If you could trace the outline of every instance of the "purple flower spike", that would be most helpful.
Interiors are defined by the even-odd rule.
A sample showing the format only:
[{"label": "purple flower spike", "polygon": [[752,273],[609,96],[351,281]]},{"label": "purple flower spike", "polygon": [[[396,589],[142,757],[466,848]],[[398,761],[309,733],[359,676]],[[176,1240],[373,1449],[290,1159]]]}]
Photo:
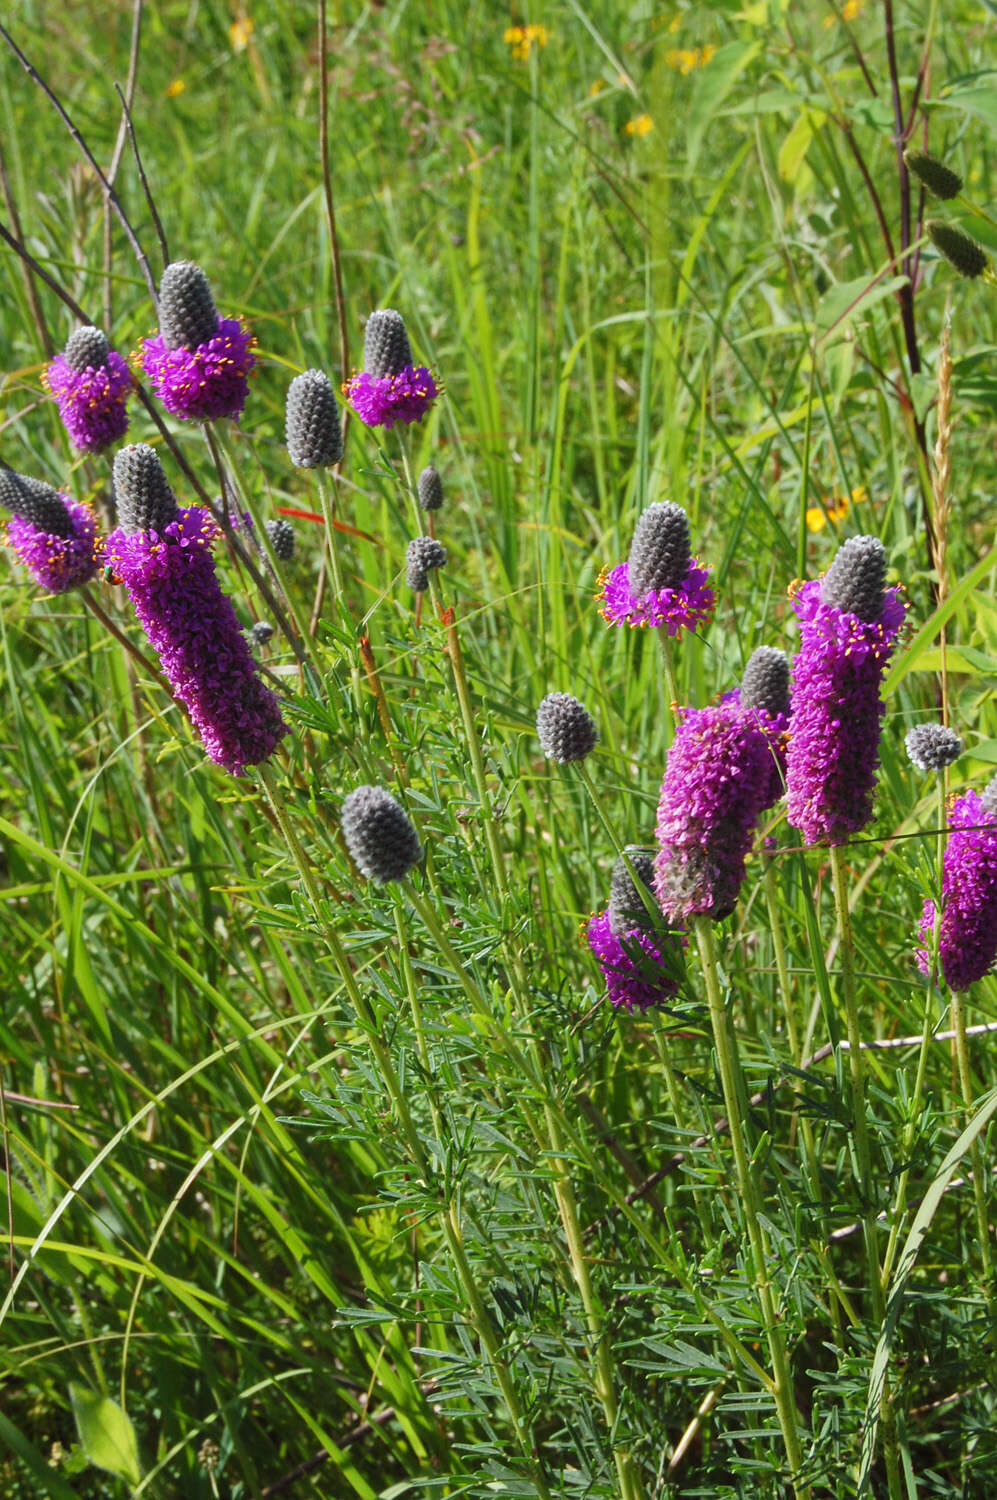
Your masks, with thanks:
[{"label": "purple flower spike", "polygon": [[713,617],[716,599],[709,585],[710,568],[702,565],[693,557],[683,578],[676,587],[650,590],[638,598],[630,586],[630,563],[624,562],[601,573],[598,582],[602,617],[611,625],[663,627],[669,636],[677,637],[684,631],[694,631],[708,625]]},{"label": "purple flower spike", "polygon": [[85,453],[96,453],[123,436],[128,426],[127,402],[134,387],[133,377],[123,357],[108,346],[107,339],[98,328],[84,327],[76,330],[67,343],[65,351],[51,362],[43,374],[43,382],[56,399],[61,418],[74,447]]},{"label": "purple flower spike", "polygon": [[422,420],[442,391],[428,367],[408,365],[395,375],[376,376],[366,372],[357,373],[342,387],[344,395],[362,422],[369,427],[391,428],[398,422],[409,424]]},{"label": "purple flower spike", "polygon": [[749,659],[736,698],[742,709],[750,714],[768,742],[770,757],[770,772],[769,785],[762,811],[772,807],[782,796],[785,790],[787,733],[790,717],[789,680],[790,672],[788,660],[784,653],[773,648],[758,647]]},{"label": "purple flower spike", "polygon": [[190,261],[172,262],[164,271],[160,288],[160,330],[157,336],[144,341],[140,356],[142,367],[168,412],[181,418],[201,421],[229,417],[237,421],[243,410],[248,392],[248,375],[254,364],[253,337],[237,320],[219,317],[204,271]]},{"label": "purple flower spike", "polygon": [[609,997],[614,1008],[643,1012],[664,1004],[678,992],[681,969],[680,941],[677,935],[672,943],[637,926],[617,936],[612,932],[609,910],[590,918],[586,930],[588,944],[601,965]]},{"label": "purple flower spike", "polygon": [[12,512],[6,531],[6,541],[40,587],[53,594],[60,594],[87,583],[97,571],[100,545],[95,517],[88,508],[43,482],[7,469],[0,471],[0,506]]},{"label": "purple flower spike", "polygon": [[671,748],[659,800],[656,830],[659,848],[655,861],[655,893],[666,916],[679,923],[699,914],[718,921],[732,913],[744,875],[745,861],[758,817],[768,804],[772,786],[772,747],[767,733],[758,726],[755,710],[743,710],[731,694],[725,702],[699,710],[684,710]]},{"label": "purple flower spike", "polygon": [[[168,485],[155,471],[159,463],[151,449],[139,447],[122,449],[115,459],[115,480],[124,524],[112,533],[107,542],[107,559],[119,579],[123,582],[176,697],[185,705],[211,759],[235,775],[269,757],[287,732],[275,694],[263,683],[230,599],[221,591],[210,546],[220,531],[207,510],[196,507],[171,511]],[[158,520],[158,525],[142,527],[142,520]]]},{"label": "purple flower spike", "polygon": [[906,612],[898,588],[884,588],[885,556],[876,539],[860,537],[845,543],[824,579],[803,584],[793,601],[800,622],[801,644],[792,672],[792,707],[786,768],[789,822],[801,831],[806,844],[841,844],[866,825],[871,817],[883,707],[879,695],[880,683]]},{"label": "purple flower spike", "polygon": [[237,420],[242,413],[248,393],[248,375],[254,364],[253,337],[236,319],[219,318],[215,335],[191,350],[181,347],[168,349],[161,335],[145,340],[142,347],[142,367],[168,412],[183,419],[204,421],[228,417]]},{"label": "purple flower spike", "polygon": [[[943,860],[942,885],[942,912],[939,930],[939,953],[943,977],[951,990],[962,991],[991,971],[997,958],[997,778],[982,795],[969,790],[954,801],[949,820],[950,833]],[[926,901],[918,936],[923,943],[931,943],[935,917],[935,903]],[[915,955],[923,973],[929,973],[929,953],[923,948]]]}]

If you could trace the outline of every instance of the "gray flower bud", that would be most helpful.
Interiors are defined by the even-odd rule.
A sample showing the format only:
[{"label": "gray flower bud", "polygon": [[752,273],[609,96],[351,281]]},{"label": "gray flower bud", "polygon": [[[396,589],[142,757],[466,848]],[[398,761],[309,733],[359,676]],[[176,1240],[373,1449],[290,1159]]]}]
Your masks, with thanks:
[{"label": "gray flower bud", "polygon": [[429,587],[429,571],[443,567],[447,561],[447,550],[436,540],[427,536],[420,536],[409,542],[406,554],[406,579],[408,586],[417,592],[423,592]]},{"label": "gray flower bud", "polygon": [[582,760],[591,752],[598,740],[598,732],[594,720],[579,700],[566,693],[555,692],[546,696],[539,705],[536,718],[537,735],[546,758],[562,764]]},{"label": "gray flower bud", "polygon": [[167,350],[182,347],[192,350],[211,339],[217,333],[219,316],[207,278],[199,266],[189,260],[170,263],[164,271],[160,287],[160,333]]},{"label": "gray flower bud", "polygon": [[274,626],[266,621],[256,621],[252,626],[249,633],[253,647],[259,647],[267,643],[274,636]]},{"label": "gray flower bud", "polygon": [[938,158],[929,152],[917,150],[905,150],[904,160],[909,172],[913,175],[937,198],[947,200],[957,197],[962,191],[963,185],[962,178]]},{"label": "gray flower bud", "polygon": [[365,326],[364,353],[364,370],[375,377],[393,376],[399,374],[405,367],[413,365],[413,355],[404,322],[400,314],[392,309],[384,309],[370,313]]},{"label": "gray flower bud", "polygon": [[133,444],[120,449],[113,459],[113,482],[120,525],[127,534],[152,529],[161,535],[178,516],[177,500],[155,451],[147,444]]},{"label": "gray flower bud", "polygon": [[848,539],[838,551],[822,583],[820,596],[822,603],[846,613],[853,613],[865,622],[878,620],[882,611],[886,569],[886,553],[880,541],[872,536],[859,536]]},{"label": "gray flower bud", "polygon": [[905,747],[909,758],[915,767],[922,771],[940,771],[955,761],[964,749],[962,739],[950,728],[938,723],[926,723],[913,727],[905,736]]},{"label": "gray flower bud", "polygon": [[81,373],[88,368],[99,368],[106,365],[110,348],[107,338],[101,330],[91,325],[86,325],[75,330],[70,336],[66,344],[63,357],[67,365],[76,373]]},{"label": "gray flower bud", "polygon": [[292,381],[287,393],[285,415],[286,442],[292,464],[300,468],[329,467],[338,462],[343,455],[343,440],[340,414],[330,381],[321,370],[307,370]]},{"label": "gray flower bud", "polygon": [[[611,879],[608,915],[610,931],[618,937],[636,928],[649,929],[654,924],[622,854],[615,863]],[[627,846],[624,852],[636,876],[653,900],[653,857],[636,846]]]},{"label": "gray flower bud", "polygon": [[741,683],[739,701],[742,708],[757,708],[774,717],[787,712],[789,708],[789,689],[790,671],[788,659],[785,653],[779,650],[763,646],[756,649],[746,665]]},{"label": "gray flower bud", "polygon": [[350,856],[363,874],[382,883],[401,879],[420,860],[422,852],[416,831],[406,812],[385,788],[371,786],[359,786],[345,798],[342,809],[342,830]]},{"label": "gray flower bud", "polygon": [[638,519],[629,556],[629,585],[634,598],[641,598],[649,592],[679,587],[687,572],[690,562],[690,537],[688,517],[682,508],[669,502],[659,502],[648,507]]},{"label": "gray flower bud", "polygon": [[294,529],[288,521],[282,518],[267,520],[264,524],[265,531],[269,539],[274,553],[279,561],[289,561],[293,558],[295,549],[295,534]]},{"label": "gray flower bud", "polygon": [[437,510],[442,506],[444,498],[442,480],[436,468],[431,465],[423,469],[418,478],[417,485],[418,501],[421,508],[428,512]]}]

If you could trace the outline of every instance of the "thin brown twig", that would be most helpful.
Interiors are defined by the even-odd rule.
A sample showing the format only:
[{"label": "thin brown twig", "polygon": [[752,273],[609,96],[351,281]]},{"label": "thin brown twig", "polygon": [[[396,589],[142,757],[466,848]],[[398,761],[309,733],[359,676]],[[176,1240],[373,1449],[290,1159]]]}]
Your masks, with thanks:
[{"label": "thin brown twig", "polygon": [[121,103],[126,131],[145,199],[159,243],[164,270],[170,264],[170,259],[165,232],[142,163],[128,102],[118,83],[114,85]]},{"label": "thin brown twig", "polygon": [[158,311],[158,295],[156,285],[145,253],[112,185],[108,180],[82,135],[60,101],[4,27],[0,24],[0,36],[7,44],[31,79],[42,91],[56,110],[79,149],[97,176],[133,250],[153,301]]},{"label": "thin brown twig", "polygon": [[[103,207],[104,321],[105,330],[109,335],[113,320],[112,287],[111,271],[113,255],[113,240],[110,203],[105,196]],[[134,0],[129,51],[129,62],[125,90],[126,97],[130,106],[134,93],[137,76],[143,0]],[[113,184],[116,179],[125,142],[125,123],[123,119],[119,127],[107,174],[108,181]]]},{"label": "thin brown twig", "polygon": [[[22,267],[25,288],[32,314],[46,358],[52,359],[56,351],[38,295],[32,272],[34,268],[24,261]],[[19,217],[8,174],[5,155],[0,140],[0,181],[7,210],[16,235],[23,238]]]}]

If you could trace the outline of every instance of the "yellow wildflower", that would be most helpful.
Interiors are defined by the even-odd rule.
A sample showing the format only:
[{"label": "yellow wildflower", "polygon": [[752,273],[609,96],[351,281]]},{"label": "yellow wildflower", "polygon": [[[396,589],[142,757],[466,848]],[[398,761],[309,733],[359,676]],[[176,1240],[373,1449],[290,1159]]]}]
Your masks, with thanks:
[{"label": "yellow wildflower", "polygon": [[591,84],[589,91],[589,97],[594,98],[600,95],[603,91],[605,86],[603,81],[597,79]]},{"label": "yellow wildflower", "polygon": [[546,26],[531,23],[524,26],[515,25],[508,27],[504,33],[504,40],[509,47],[514,58],[524,61],[528,59],[535,45],[539,48],[546,47],[550,34]]},{"label": "yellow wildflower", "polygon": [[688,48],[672,49],[667,52],[665,58],[666,66],[686,76],[697,68],[706,66],[715,54],[717,49],[712,43],[700,48]]},{"label": "yellow wildflower", "polygon": [[830,522],[836,524],[847,516],[852,507],[867,500],[868,492],[864,485],[853,489],[849,495],[841,495],[829,497],[816,506],[808,507],[805,513],[806,525],[811,532],[819,532]]},{"label": "yellow wildflower", "polygon": [[624,129],[625,133],[631,136],[644,136],[654,129],[654,122],[648,113],[642,114],[626,122]]},{"label": "yellow wildflower", "polygon": [[185,91],[186,85],[184,79],[177,77],[171,81],[166,90],[167,97],[172,98],[177,97]]},{"label": "yellow wildflower", "polygon": [[253,19],[247,15],[240,15],[229,28],[229,38],[232,49],[236,52],[244,51],[255,29]]},{"label": "yellow wildflower", "polygon": [[840,16],[832,14],[824,18],[823,25],[826,30],[833,27],[839,19],[846,22],[854,21],[864,8],[865,0],[845,0],[840,9]]}]

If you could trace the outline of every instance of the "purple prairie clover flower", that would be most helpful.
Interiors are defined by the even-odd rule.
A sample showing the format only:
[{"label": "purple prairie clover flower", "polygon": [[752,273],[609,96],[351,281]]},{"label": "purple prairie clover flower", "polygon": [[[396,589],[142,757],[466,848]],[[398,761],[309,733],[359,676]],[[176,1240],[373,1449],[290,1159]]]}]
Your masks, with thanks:
[{"label": "purple prairie clover flower", "polygon": [[789,689],[790,671],[788,659],[782,651],[763,646],[756,649],[747,663],[736,698],[741,708],[751,716],[768,742],[770,754],[770,781],[762,811],[772,807],[783,795],[785,788],[787,734],[790,717],[790,702]]},{"label": "purple prairie clover flower", "polygon": [[871,817],[883,707],[880,698],[880,683],[904,619],[905,607],[898,587],[884,588],[886,557],[881,544],[874,537],[856,537],[843,544],[824,579],[803,583],[792,600],[800,623],[801,642],[792,670],[792,706],[786,764],[788,821],[802,832],[805,843],[839,845],[864,827]]},{"label": "purple prairie clover flower", "polygon": [[128,426],[127,402],[134,388],[134,379],[123,357],[110,347],[102,330],[85,325],[71,334],[64,351],[49,364],[43,374],[43,382],[56,399],[62,421],[74,447],[82,452],[95,454],[124,435]]},{"label": "purple prairie clover flower", "polygon": [[267,760],[287,732],[276,696],[262,681],[232,604],[219,585],[210,548],[220,529],[207,511],[198,507],[178,508],[154,451],[143,444],[120,450],[113,465],[121,526],[107,539],[107,559],[117,578],[124,584],[176,697],[184,704],[210,758],[236,776],[246,767]]},{"label": "purple prairie clover flower", "polygon": [[6,541],[40,587],[53,594],[60,594],[85,584],[94,576],[99,565],[100,542],[96,518],[89,508],[43,482],[4,468],[0,473],[0,506],[11,512],[6,529]]},{"label": "purple prairie clover flower", "polygon": [[601,573],[598,582],[603,617],[609,624],[664,628],[671,637],[710,623],[716,601],[708,584],[709,570],[691,556],[688,516],[678,505],[662,502],[650,505],[638,519],[628,560]]},{"label": "purple prairie clover flower", "polygon": [[219,317],[205,274],[193,262],[174,262],[164,271],[160,289],[160,334],[143,342],[139,362],[169,413],[187,420],[239,419],[248,393],[248,375],[255,362],[252,334],[237,320]]},{"label": "purple prairie clover flower", "polygon": [[636,925],[618,934],[612,930],[609,908],[591,918],[586,927],[587,943],[601,966],[609,997],[614,1008],[643,1012],[666,1003],[678,992],[681,970],[680,939],[652,933]]},{"label": "purple prairie clover flower", "polygon": [[668,757],[659,799],[656,828],[658,850],[654,865],[655,894],[665,915],[678,924],[701,914],[717,922],[732,913],[744,875],[745,862],[758,818],[767,805],[772,790],[772,748],[768,735],[760,728],[754,712],[743,709],[731,694],[726,701],[701,709],[683,710]]},{"label": "purple prairie clover flower", "polygon": [[[952,991],[964,990],[991,971],[997,958],[997,777],[981,796],[970,789],[953,802],[949,820],[949,836],[943,859],[942,880],[942,908],[939,929],[939,955],[943,978]],[[936,914],[934,902],[925,902],[918,936],[923,943],[931,944]],[[928,974],[930,965],[928,949],[919,949],[915,955],[922,972]]]},{"label": "purple prairie clover flower", "polygon": [[365,372],[356,373],[343,387],[343,394],[365,426],[390,429],[397,423],[410,424],[422,420],[441,392],[431,370],[424,366],[406,368],[397,375],[377,377]]},{"label": "purple prairie clover flower", "polygon": [[432,371],[426,366],[416,366],[404,322],[399,313],[393,309],[381,309],[370,314],[365,327],[364,368],[342,386],[343,394],[366,426],[390,429],[397,422],[408,424],[422,420],[442,391]]}]

